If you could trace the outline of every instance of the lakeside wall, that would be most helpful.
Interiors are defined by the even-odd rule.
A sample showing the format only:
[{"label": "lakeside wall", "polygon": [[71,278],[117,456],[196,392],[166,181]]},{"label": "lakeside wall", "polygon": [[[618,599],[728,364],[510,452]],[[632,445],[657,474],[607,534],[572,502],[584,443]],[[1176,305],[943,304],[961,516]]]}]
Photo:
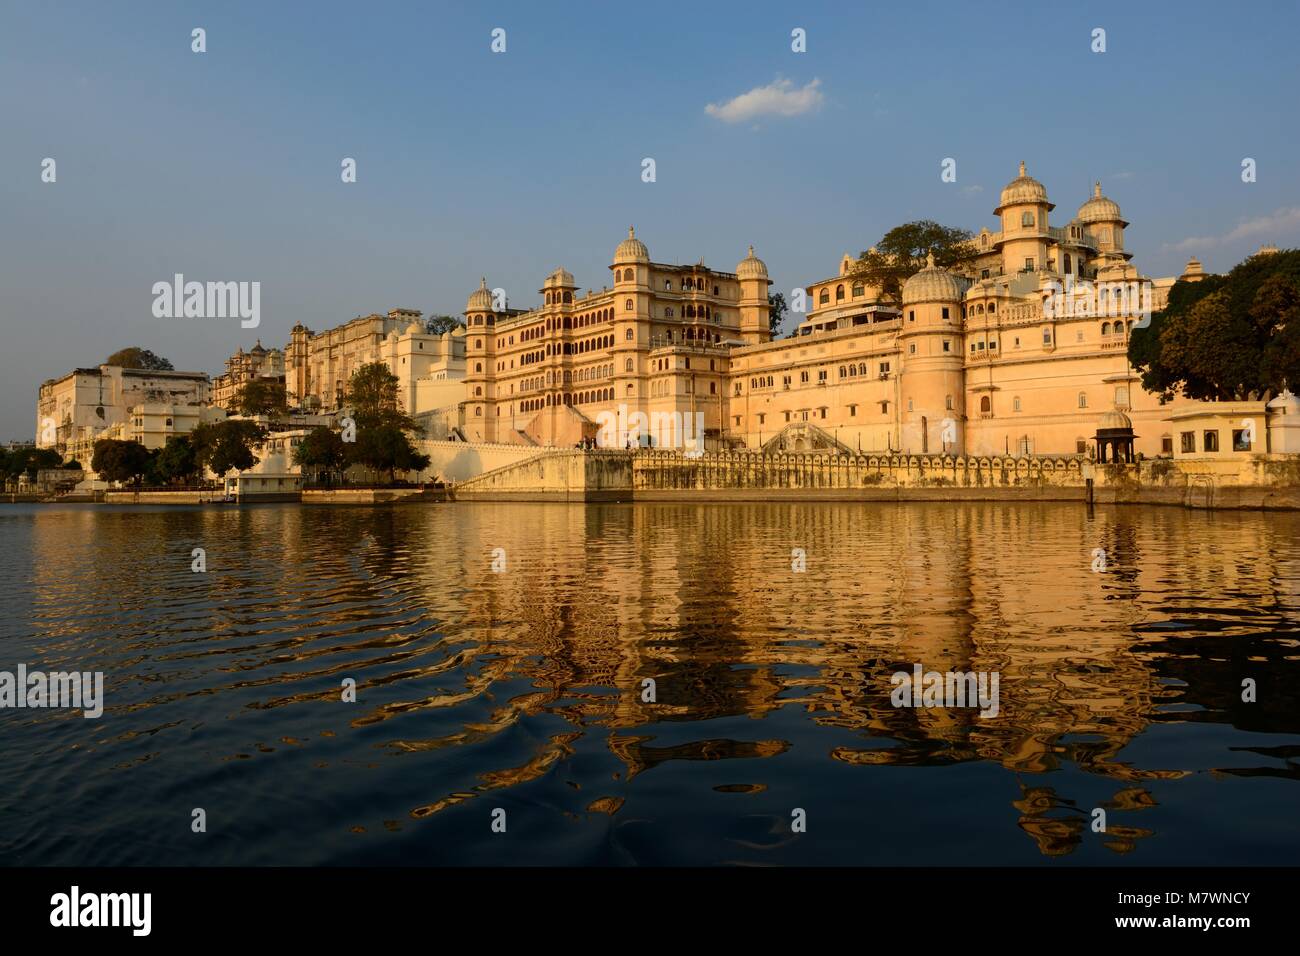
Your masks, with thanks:
[{"label": "lakeside wall", "polygon": [[1300,509],[1300,460],[1284,456],[1253,456],[1249,459],[1180,461],[1158,459],[1132,464],[1097,464],[1080,457],[976,457],[889,455],[764,454],[749,451],[715,452],[688,459],[678,451],[549,449],[454,484],[451,496],[458,499],[600,501],[665,500],[1000,500],[1162,504],[1204,508]]}]

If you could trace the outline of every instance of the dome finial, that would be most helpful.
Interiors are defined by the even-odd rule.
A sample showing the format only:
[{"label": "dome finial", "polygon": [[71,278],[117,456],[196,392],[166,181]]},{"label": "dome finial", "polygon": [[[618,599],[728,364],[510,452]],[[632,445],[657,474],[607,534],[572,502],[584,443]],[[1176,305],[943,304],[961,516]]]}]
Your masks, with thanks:
[{"label": "dome finial", "polygon": [[1100,198],[1102,195],[1100,180],[1095,183],[1094,193],[1094,197]]},{"label": "dome finial", "polygon": [[486,289],[486,280],[484,275],[481,279],[480,289]]},{"label": "dome finial", "polygon": [[634,227],[629,225],[628,238],[630,239],[635,238]]},{"label": "dome finial", "polygon": [[927,268],[935,268],[936,263],[934,255],[932,250],[928,250],[926,260]]},{"label": "dome finial", "polygon": [[1019,164],[1019,176],[1026,176],[1026,163],[1022,160]]},{"label": "dome finial", "polygon": [[749,257],[754,257],[754,248],[751,243],[748,247],[748,253]]}]

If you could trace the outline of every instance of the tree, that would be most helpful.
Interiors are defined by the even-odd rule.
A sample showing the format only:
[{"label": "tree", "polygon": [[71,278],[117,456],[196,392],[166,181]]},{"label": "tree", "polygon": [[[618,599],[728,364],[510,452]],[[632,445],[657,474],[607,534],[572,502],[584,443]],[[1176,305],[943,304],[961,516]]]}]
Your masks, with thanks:
[{"label": "tree", "polygon": [[189,436],[181,435],[174,435],[169,437],[164,447],[157,452],[153,465],[153,469],[161,483],[185,483],[194,478],[200,470],[196,452]]},{"label": "tree", "polygon": [[103,480],[122,483],[133,482],[138,486],[151,465],[151,454],[140,442],[132,440],[101,439],[95,442],[91,468]]},{"label": "tree", "polygon": [[22,446],[6,451],[0,449],[0,472],[5,480],[16,478],[24,473],[33,478],[38,470],[61,468],[62,458],[53,448],[38,448],[34,446]]},{"label": "tree", "polygon": [[879,288],[883,297],[900,299],[902,286],[907,279],[925,266],[927,255],[934,254],[936,265],[949,269],[973,259],[977,252],[971,243],[972,235],[969,231],[945,226],[931,220],[921,220],[903,224],[890,229],[873,248],[862,253],[853,270],[854,275]]},{"label": "tree", "polygon": [[83,470],[82,465],[74,458],[64,462],[61,467],[65,470]]},{"label": "tree", "polygon": [[123,368],[168,371],[174,370],[171,362],[149,350],[138,347],[129,347],[116,351],[105,360],[104,364]]},{"label": "tree", "polygon": [[255,378],[248,381],[241,388],[235,400],[235,409],[240,414],[249,416],[260,415],[283,415],[288,413],[288,404],[285,384],[276,380]]},{"label": "tree", "polygon": [[348,463],[363,465],[379,472],[386,472],[391,483],[396,470],[419,471],[429,466],[430,458],[416,451],[402,428],[392,422],[358,429],[355,442],[346,445]]},{"label": "tree", "polygon": [[293,462],[301,467],[322,470],[331,475],[343,468],[347,460],[347,447],[338,433],[325,426],[317,426],[308,433],[293,451]]},{"label": "tree", "polygon": [[1223,276],[1211,276],[1193,283],[1179,281],[1171,288],[1165,309],[1153,317],[1149,327],[1133,329],[1128,354],[1130,363],[1141,373],[1143,388],[1169,397],[1178,392],[1197,400],[1233,400],[1279,392],[1300,380],[1300,251],[1251,256]]},{"label": "tree", "polygon": [[782,292],[768,294],[769,314],[769,330],[772,337],[776,338],[789,308]]},{"label": "tree", "polygon": [[458,317],[448,315],[436,315],[430,314],[426,321],[426,333],[439,335],[457,330],[465,325]]},{"label": "tree", "polygon": [[189,435],[199,466],[205,466],[218,476],[223,476],[232,470],[242,471],[252,467],[259,459],[252,453],[252,447],[265,441],[268,433],[265,428],[253,421],[237,419],[229,419],[220,422],[203,424],[195,428]]},{"label": "tree", "polygon": [[354,419],[359,429],[391,424],[405,431],[413,431],[417,427],[413,421],[401,411],[398,399],[399,380],[382,361],[363,365],[350,377],[344,398],[351,406]]}]

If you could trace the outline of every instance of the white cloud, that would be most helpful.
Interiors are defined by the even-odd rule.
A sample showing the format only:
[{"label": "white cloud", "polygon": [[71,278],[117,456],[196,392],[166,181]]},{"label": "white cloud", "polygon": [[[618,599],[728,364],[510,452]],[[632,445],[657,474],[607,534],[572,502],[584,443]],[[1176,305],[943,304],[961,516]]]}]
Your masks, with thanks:
[{"label": "white cloud", "polygon": [[1167,244],[1165,248],[1175,251],[1193,251],[1231,243],[1245,239],[1263,238],[1268,240],[1281,239],[1300,229],[1300,207],[1282,207],[1269,214],[1252,219],[1243,221],[1230,231],[1222,236],[1189,237],[1177,243]]},{"label": "white cloud", "polygon": [[728,123],[737,123],[765,116],[796,116],[815,111],[823,105],[824,96],[820,89],[820,79],[815,78],[803,87],[795,88],[790,80],[778,78],[767,86],[756,87],[724,103],[710,103],[704,108],[707,114]]}]

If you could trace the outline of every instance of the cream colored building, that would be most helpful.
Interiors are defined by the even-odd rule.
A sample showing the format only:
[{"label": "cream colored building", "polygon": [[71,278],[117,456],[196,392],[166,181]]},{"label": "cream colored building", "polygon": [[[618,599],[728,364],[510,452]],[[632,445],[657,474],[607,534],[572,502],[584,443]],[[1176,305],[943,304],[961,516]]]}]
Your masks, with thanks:
[{"label": "cream colored building", "polygon": [[212,403],[230,412],[234,412],[234,404],[243,385],[252,380],[265,380],[283,384],[286,380],[284,354],[280,349],[264,349],[259,339],[253,349],[246,353],[240,348],[226,362],[226,372],[212,380]]},{"label": "cream colored building", "polygon": [[994,208],[998,228],[974,235],[970,258],[956,271],[929,263],[907,281],[896,299],[857,275],[857,260],[845,254],[835,274],[807,287],[808,312],[791,338],[772,341],[768,332],[767,267],[751,250],[732,272],[655,262],[633,233],[616,248],[610,268],[614,286],[580,293],[571,273],[559,268],[544,280],[541,307],[523,312],[497,312],[485,280],[467,301],[467,359],[464,432],[471,440],[565,446],[597,435],[599,422],[620,412],[702,417],[709,444],[785,450],[899,451],[917,454],[1036,455],[1091,454],[1100,420],[1132,423],[1135,451],[1148,457],[1174,454],[1173,410],[1144,389],[1126,357],[1130,332],[1146,315],[1162,309],[1177,278],[1194,281],[1205,275],[1194,259],[1181,277],[1150,278],[1138,272],[1125,248],[1126,220],[1098,184],[1070,218],[1055,226],[1047,191],[1022,165]]},{"label": "cream colored building", "polygon": [[396,309],[383,316],[375,314],[357,318],[340,326],[316,334],[301,324],[294,325],[285,355],[287,392],[290,402],[309,410],[337,410],[343,406],[347,381],[361,366],[382,361],[399,380],[399,399],[408,414],[417,415],[464,401],[465,332],[462,328],[440,335],[427,333],[418,310]]},{"label": "cream colored building", "polygon": [[190,429],[161,423],[194,420],[210,402],[210,383],[207,373],[131,369],[102,365],[97,368],[79,368],[61,378],[46,381],[39,387],[36,420],[37,447],[53,447],[66,459],[75,458],[89,467],[95,441],[103,437],[124,437],[138,417],[140,434],[160,435],[168,428],[186,431]]}]

